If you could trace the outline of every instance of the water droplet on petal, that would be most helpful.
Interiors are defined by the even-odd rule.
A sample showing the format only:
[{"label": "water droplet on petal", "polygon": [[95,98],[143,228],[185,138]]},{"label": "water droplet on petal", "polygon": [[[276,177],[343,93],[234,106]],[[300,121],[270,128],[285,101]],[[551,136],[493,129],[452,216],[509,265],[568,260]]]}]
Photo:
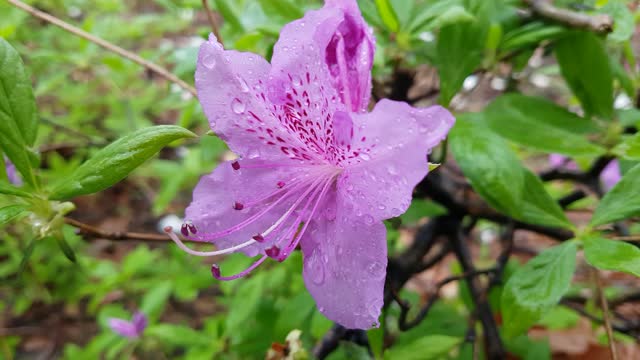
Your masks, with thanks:
[{"label": "water droplet on petal", "polygon": [[367,270],[370,275],[375,278],[380,278],[384,277],[386,272],[386,268],[381,262],[375,261],[374,261],[367,266]]},{"label": "water droplet on petal", "polygon": [[361,153],[359,156],[361,159],[367,161],[371,159],[370,155],[366,153]]},{"label": "water droplet on petal", "polygon": [[301,86],[302,86],[302,82],[301,78],[297,76],[293,76],[292,82],[293,86],[297,88]]},{"label": "water droplet on petal", "polygon": [[325,275],[325,268],[322,259],[322,255],[319,250],[315,250],[310,257],[306,262],[307,270],[310,274],[309,274],[312,282],[317,285],[321,285],[324,283]]},{"label": "water droplet on petal", "polygon": [[237,75],[237,79],[240,85],[241,89],[241,91],[245,93],[249,91],[249,87],[247,83],[242,77],[238,76]]},{"label": "water droplet on petal", "polygon": [[203,57],[202,61],[203,65],[207,68],[209,69],[213,69],[214,68],[216,64],[216,60],[214,55],[212,54],[207,54]]},{"label": "water droplet on petal", "polygon": [[370,215],[365,215],[364,219],[366,223],[370,225],[374,223],[374,218]]},{"label": "water droplet on petal", "polygon": [[237,114],[241,114],[244,113],[245,109],[245,105],[240,99],[236,98],[235,97],[232,101],[231,106],[233,112]]},{"label": "water droplet on petal", "polygon": [[385,210],[386,208],[386,206],[382,204],[379,204],[378,207],[379,210]]}]

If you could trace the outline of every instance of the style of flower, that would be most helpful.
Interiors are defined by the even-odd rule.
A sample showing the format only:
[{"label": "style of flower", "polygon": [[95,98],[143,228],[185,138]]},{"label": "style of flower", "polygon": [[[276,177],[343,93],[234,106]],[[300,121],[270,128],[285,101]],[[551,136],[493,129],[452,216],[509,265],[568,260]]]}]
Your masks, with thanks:
[{"label": "style of flower", "polygon": [[382,100],[368,113],[374,45],[372,32],[362,17],[355,0],[327,0],[323,9],[307,12],[304,17],[285,26],[274,48],[271,65],[258,55],[224,50],[213,35],[200,48],[195,78],[200,102],[213,130],[239,156],[239,160],[222,163],[209,175],[202,178],[196,188],[181,233],[191,240],[215,243],[220,250],[204,252],[188,248],[169,228],[165,230],[182,249],[193,255],[212,256],[242,251],[249,256],[260,256],[255,263],[239,274],[223,277],[217,264],[212,266],[212,274],[221,281],[243,277],[270,257],[282,262],[300,245],[303,255],[303,275],[306,286],[324,315],[348,328],[366,329],[377,325],[382,305],[387,262],[386,229],[382,220],[401,215],[410,205],[413,187],[428,173],[427,153],[444,138],[456,120],[443,107],[414,108],[403,102]]},{"label": "style of flower", "polygon": [[[600,181],[601,181],[605,191],[609,191],[622,178],[618,160],[611,160],[600,174]],[[559,154],[551,154],[549,157],[549,164],[555,168],[563,168],[569,170],[578,170],[578,166],[577,163],[569,158]]]},{"label": "style of flower", "polygon": [[9,182],[15,185],[20,185],[23,183],[22,182],[17,172],[14,164],[5,156],[4,159],[6,172]]},{"label": "style of flower", "polygon": [[135,312],[131,320],[131,321],[126,320],[117,318],[110,318],[108,321],[108,325],[110,329],[120,335],[131,339],[135,339],[140,337],[144,331],[147,325],[147,319],[145,315],[140,312]]}]

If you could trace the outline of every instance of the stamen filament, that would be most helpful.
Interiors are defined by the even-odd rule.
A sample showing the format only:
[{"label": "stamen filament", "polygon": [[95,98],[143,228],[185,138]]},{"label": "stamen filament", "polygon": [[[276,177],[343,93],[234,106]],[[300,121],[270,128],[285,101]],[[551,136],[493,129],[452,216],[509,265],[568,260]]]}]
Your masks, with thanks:
[{"label": "stamen filament", "polygon": [[318,207],[332,182],[333,177],[326,182],[311,211],[301,230],[296,234],[291,242],[280,254],[279,261],[284,261],[297,246],[300,241],[306,230]]},{"label": "stamen filament", "polygon": [[253,239],[226,249],[222,249],[220,250],[203,252],[194,250],[186,246],[173,231],[173,227],[169,226],[164,228],[164,230],[167,235],[184,251],[192,255],[204,257],[216,256],[230,253],[234,252],[252,244],[257,242]]},{"label": "stamen filament", "polygon": [[217,264],[212,265],[212,273],[214,277],[218,280],[225,281],[229,281],[237,279],[245,276],[260,265],[268,256],[264,255],[250,266],[246,269],[239,273],[235,275],[225,277],[220,275],[220,269]]},{"label": "stamen filament", "polygon": [[348,82],[347,84],[348,74],[348,69],[345,57],[344,56],[345,51],[345,46],[344,39],[341,33],[339,32],[337,33],[338,39],[336,53],[338,67],[340,74],[339,78],[343,88],[342,92],[344,97],[344,102],[349,110],[354,111],[352,104],[350,90]]}]

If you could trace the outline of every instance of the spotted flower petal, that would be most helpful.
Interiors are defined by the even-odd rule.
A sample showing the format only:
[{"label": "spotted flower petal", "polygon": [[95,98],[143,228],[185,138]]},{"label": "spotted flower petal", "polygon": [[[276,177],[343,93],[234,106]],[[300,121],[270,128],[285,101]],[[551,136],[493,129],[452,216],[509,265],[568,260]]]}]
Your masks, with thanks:
[{"label": "spotted flower petal", "polygon": [[[303,238],[301,243],[304,256],[303,274],[306,286],[315,300],[320,313],[348,328],[359,329],[367,329],[378,325],[378,320],[383,303],[383,294],[387,263],[386,228],[382,222],[376,221],[370,224],[365,222],[363,218],[355,215],[350,204],[338,200],[335,214],[327,219],[323,217],[315,221]],[[333,194],[334,199],[340,199],[340,194]]]},{"label": "spotted flower petal", "polygon": [[[221,250],[250,242],[254,237],[259,235],[265,238],[240,249],[248,256],[254,256],[273,245],[276,239],[266,232],[287,212],[306,190],[304,186],[310,179],[304,168],[294,167],[278,167],[274,168],[260,160],[242,160],[222,163],[209,175],[202,178],[194,191],[193,201],[186,210],[186,217],[197,226],[197,233],[192,236],[194,239],[213,243]],[[276,230],[285,228],[291,224],[286,221]],[[297,214],[291,213],[286,220],[291,221]],[[199,234],[210,234],[203,237]]]},{"label": "spotted flower petal", "polygon": [[455,120],[447,110],[438,106],[426,108],[413,108],[405,103],[386,100],[381,100],[370,114],[352,114],[354,131],[351,140],[351,147],[360,155],[356,158],[349,160],[344,172],[339,181],[340,196],[350,200],[357,215],[363,217],[368,223],[397,216],[405,212],[410,204],[414,187],[425,177],[428,171],[427,153],[445,137]]},{"label": "spotted flower petal", "polygon": [[287,24],[282,30],[279,39],[274,48],[274,54],[272,59],[273,69],[272,75],[277,77],[280,73],[284,74],[295,72],[304,64],[310,64],[315,68],[313,72],[317,74],[327,72],[332,87],[337,90],[342,103],[346,105],[348,111],[357,112],[366,111],[371,93],[371,72],[375,47],[372,29],[364,22],[355,0],[330,0],[322,9],[307,12],[303,18]]}]

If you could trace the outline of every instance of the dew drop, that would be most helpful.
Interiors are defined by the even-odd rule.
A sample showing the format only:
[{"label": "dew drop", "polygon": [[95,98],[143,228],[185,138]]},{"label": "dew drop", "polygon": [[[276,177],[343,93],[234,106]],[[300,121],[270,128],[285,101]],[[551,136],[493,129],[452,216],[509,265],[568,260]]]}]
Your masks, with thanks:
[{"label": "dew drop", "polygon": [[299,88],[301,85],[302,87],[302,82],[301,78],[297,76],[293,76],[292,83],[294,87]]},{"label": "dew drop", "polygon": [[397,169],[393,165],[389,165],[387,168],[389,174],[394,175],[398,174],[397,173]]},{"label": "dew drop", "polygon": [[236,98],[234,98],[231,104],[232,111],[237,114],[241,114],[244,113],[245,109],[245,105],[240,99]]},{"label": "dew drop", "polygon": [[312,282],[317,285],[320,285],[324,283],[325,271],[324,265],[322,261],[322,256],[319,250],[315,250],[312,254],[307,263],[308,269],[310,273]]},{"label": "dew drop", "polygon": [[202,61],[203,65],[207,68],[209,69],[213,69],[214,68],[216,64],[216,60],[214,55],[212,54],[207,54],[203,57]]},{"label": "dew drop", "polygon": [[369,155],[365,153],[361,153],[359,156],[361,159],[367,161],[371,159],[370,155]]},{"label": "dew drop", "polygon": [[379,210],[385,210],[386,208],[386,206],[382,204],[379,204],[378,207]]},{"label": "dew drop", "polygon": [[374,223],[374,218],[370,215],[365,215],[364,219],[366,223],[370,225]]},{"label": "dew drop", "polygon": [[240,85],[241,89],[241,91],[245,93],[249,91],[249,87],[247,83],[242,77],[238,76],[237,75],[237,79]]},{"label": "dew drop", "polygon": [[375,261],[374,261],[367,266],[367,270],[369,274],[375,278],[381,278],[385,276],[386,268],[381,262]]}]

